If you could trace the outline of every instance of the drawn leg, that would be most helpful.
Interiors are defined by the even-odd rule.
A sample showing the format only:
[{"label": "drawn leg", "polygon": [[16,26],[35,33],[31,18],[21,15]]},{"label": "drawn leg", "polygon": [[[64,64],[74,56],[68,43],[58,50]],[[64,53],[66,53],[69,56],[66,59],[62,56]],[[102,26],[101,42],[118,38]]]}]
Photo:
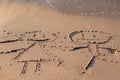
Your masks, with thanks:
[{"label": "drawn leg", "polygon": [[27,60],[24,64],[21,74],[25,74],[27,70],[28,66],[28,62]]},{"label": "drawn leg", "polygon": [[36,72],[40,71],[40,67],[41,67],[40,61],[37,61],[36,64],[35,72]]}]

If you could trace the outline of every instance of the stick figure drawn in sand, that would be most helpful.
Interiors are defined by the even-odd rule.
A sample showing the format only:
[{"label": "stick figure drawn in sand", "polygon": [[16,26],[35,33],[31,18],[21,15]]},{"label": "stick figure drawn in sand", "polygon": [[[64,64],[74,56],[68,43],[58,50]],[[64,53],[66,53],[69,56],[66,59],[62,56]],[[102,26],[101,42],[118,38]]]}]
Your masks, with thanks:
[{"label": "stick figure drawn in sand", "polygon": [[[46,61],[50,62],[48,61],[52,60],[52,54],[50,54],[44,49],[42,44],[44,43],[48,43],[56,40],[58,36],[57,37],[57,33],[53,33],[45,32],[47,33],[40,31],[33,31],[29,32],[26,32],[22,34],[18,35],[13,35],[12,37],[14,38],[15,36],[15,39],[9,39],[8,35],[7,38],[4,39],[6,40],[0,41],[0,44],[6,44],[10,43],[8,44],[12,43],[21,42],[27,41],[25,42],[30,42],[30,45],[26,48],[22,47],[24,48],[17,49],[13,49],[9,51],[4,52],[0,52],[0,54],[7,54],[11,53],[19,52],[14,58],[13,59],[18,62],[20,63],[24,63],[24,65],[22,71],[22,75],[24,72],[25,74],[28,66],[28,63],[34,63],[32,62],[36,63],[36,67],[35,72],[40,71],[40,63]],[[29,59],[31,60],[26,60],[20,61],[21,56],[25,54],[32,48],[36,45],[39,45],[43,52],[43,53],[40,54],[44,54],[49,57],[47,58],[49,59],[44,59],[40,58],[39,60],[35,60]],[[6,32],[8,33],[6,34],[12,36],[9,34],[13,34],[11,33]],[[19,51],[20,51],[21,51],[20,53]]]},{"label": "stick figure drawn in sand", "polygon": [[103,45],[110,42],[112,40],[113,36],[109,33],[105,33],[102,31],[98,32],[100,31],[91,31],[87,30],[89,31],[75,31],[70,34],[69,37],[72,42],[79,45],[84,45],[84,44],[87,46],[81,46],[75,47],[71,50],[74,51],[82,49],[88,49],[89,54],[92,54],[93,55],[89,62],[88,63],[85,67],[86,70],[90,68],[93,64],[95,60],[97,57],[98,55],[99,57],[100,53],[99,49],[104,49],[110,51],[113,55],[116,50],[119,52],[120,52],[120,50],[115,49],[107,47],[101,47],[98,45]]}]

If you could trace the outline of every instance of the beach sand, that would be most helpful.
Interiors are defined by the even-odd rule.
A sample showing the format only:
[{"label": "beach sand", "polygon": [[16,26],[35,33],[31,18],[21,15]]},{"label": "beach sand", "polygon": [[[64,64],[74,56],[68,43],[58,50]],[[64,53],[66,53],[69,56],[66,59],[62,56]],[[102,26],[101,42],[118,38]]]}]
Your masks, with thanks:
[{"label": "beach sand", "polygon": [[119,80],[120,78],[120,41],[119,43],[120,37],[120,16],[113,15],[109,16],[105,15],[86,16],[74,15],[69,15],[61,13],[60,12],[43,5],[37,5],[33,3],[1,3],[0,6],[0,80]]}]

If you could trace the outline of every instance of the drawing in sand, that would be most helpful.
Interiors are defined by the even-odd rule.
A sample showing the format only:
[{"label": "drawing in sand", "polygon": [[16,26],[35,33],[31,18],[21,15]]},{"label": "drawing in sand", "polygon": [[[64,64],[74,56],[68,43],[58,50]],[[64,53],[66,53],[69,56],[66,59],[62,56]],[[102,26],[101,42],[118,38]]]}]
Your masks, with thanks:
[{"label": "drawing in sand", "polygon": [[[85,67],[86,70],[88,70],[88,69],[92,64],[93,66],[93,62],[94,63],[96,58],[98,58],[96,57],[101,55],[99,48],[100,49],[105,49],[109,51],[110,51],[111,54],[114,54],[116,50],[119,52],[120,52],[120,50],[114,49],[109,47],[101,47],[98,45],[103,45],[104,46],[105,44],[110,42],[114,36],[113,37],[110,33],[106,33],[102,31],[88,31],[90,30],[86,31],[81,31],[83,30],[79,31],[75,31],[70,34],[69,37],[73,43],[80,45],[82,45],[77,47],[75,47],[71,50],[74,51],[84,49],[88,49],[89,54],[93,55],[89,62],[88,63]],[[83,45],[85,44],[87,46],[82,46]]]},{"label": "drawing in sand", "polygon": [[[82,31],[75,31],[68,34],[68,39],[67,36],[63,36],[62,34],[58,33],[52,33],[39,31],[35,31],[25,32],[21,34],[17,35],[12,35],[16,37],[15,39],[10,39],[8,38],[4,40],[0,41],[0,45],[12,43],[14,43],[21,42],[19,43],[26,42],[30,42],[28,47],[25,48],[25,47],[17,49],[13,49],[9,51],[0,52],[0,54],[6,54],[20,52],[12,59],[15,61],[19,63],[23,63],[24,64],[22,69],[21,74],[25,74],[27,71],[30,62],[31,63],[35,63],[36,65],[34,72],[37,72],[41,70],[42,61],[43,62],[48,62],[56,60],[53,58],[57,58],[58,63],[57,66],[59,66],[64,63],[64,60],[61,60],[58,56],[53,53],[49,53],[51,52],[47,49],[47,47],[56,48],[60,49],[62,47],[68,51],[70,51],[74,53],[74,51],[84,49],[88,49],[89,54],[93,55],[91,59],[89,60],[87,64],[84,68],[86,70],[87,70],[92,66],[95,61],[96,58],[101,55],[101,51],[100,53],[99,49],[104,49],[110,51],[113,55],[116,50],[119,52],[120,52],[120,50],[115,49],[107,47],[100,47],[101,45],[104,46],[105,44],[110,42],[114,36],[113,37],[110,33],[106,33],[102,31],[84,31],[80,30]],[[66,48],[65,42],[69,42],[67,43],[67,47],[71,48],[71,50]],[[58,41],[62,43],[64,43],[59,45],[57,43]],[[36,52],[32,52],[32,49],[35,49]],[[7,35],[10,35],[11,37],[10,33],[7,32]],[[55,45],[48,44],[51,43]],[[78,45],[77,47],[75,46],[76,44]],[[35,54],[38,52],[40,54]],[[72,44],[70,43],[72,40]],[[33,57],[34,54],[34,59]],[[24,57],[25,59],[22,58]],[[4,32],[6,33],[6,31]],[[62,39],[61,37],[62,35]],[[83,46],[84,45],[86,46]],[[57,47],[58,46],[60,47]],[[54,49],[53,50],[54,52]]]}]

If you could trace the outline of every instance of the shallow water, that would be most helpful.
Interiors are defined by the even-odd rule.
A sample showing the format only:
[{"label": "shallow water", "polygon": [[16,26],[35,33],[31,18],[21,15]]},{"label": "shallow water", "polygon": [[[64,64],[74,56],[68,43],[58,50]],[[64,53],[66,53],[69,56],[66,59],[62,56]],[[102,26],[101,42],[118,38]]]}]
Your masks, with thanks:
[{"label": "shallow water", "polygon": [[54,9],[60,12],[68,14],[81,15],[86,15],[84,16],[89,15],[120,15],[120,0],[0,0],[0,1],[5,2],[5,1],[10,3],[11,2],[16,2],[31,3],[36,3],[38,5],[42,5],[53,8]]}]

